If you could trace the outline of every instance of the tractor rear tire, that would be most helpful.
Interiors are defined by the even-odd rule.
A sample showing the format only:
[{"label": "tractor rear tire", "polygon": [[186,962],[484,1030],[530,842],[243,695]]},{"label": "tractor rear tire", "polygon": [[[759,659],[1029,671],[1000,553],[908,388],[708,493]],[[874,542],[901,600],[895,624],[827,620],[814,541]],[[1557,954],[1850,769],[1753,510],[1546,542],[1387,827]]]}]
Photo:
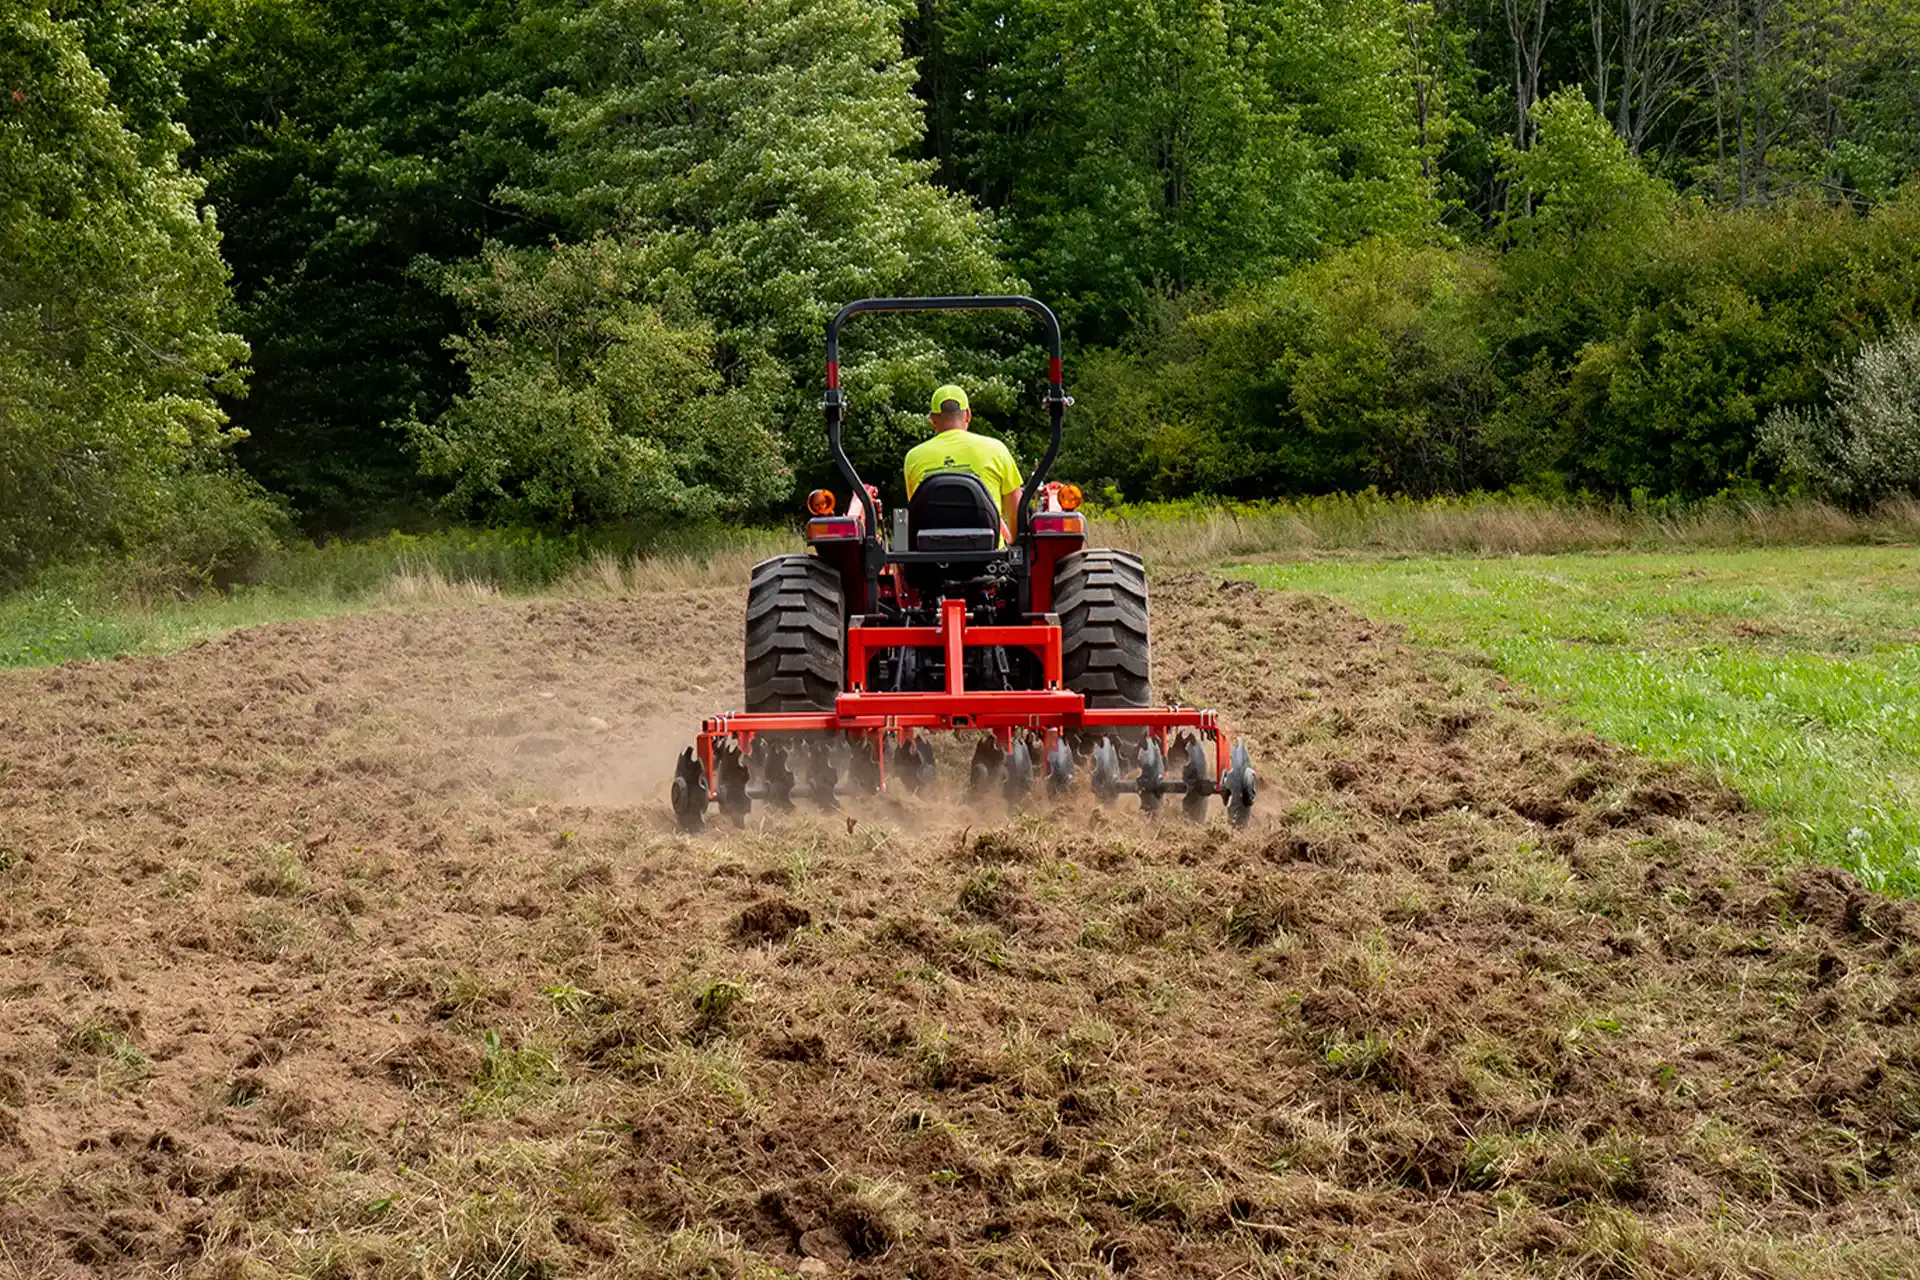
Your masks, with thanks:
[{"label": "tractor rear tire", "polygon": [[751,713],[832,711],[844,677],[844,621],[842,584],[836,569],[815,556],[795,553],[760,562],[752,571],[747,599],[744,674],[746,710]]},{"label": "tractor rear tire", "polygon": [[1088,706],[1100,708],[1138,708],[1151,706],[1150,639],[1147,580],[1141,558],[1126,551],[1105,548],[1081,551],[1063,558],[1055,568],[1052,610],[1060,617],[1064,676],[1068,688],[1084,695]]}]

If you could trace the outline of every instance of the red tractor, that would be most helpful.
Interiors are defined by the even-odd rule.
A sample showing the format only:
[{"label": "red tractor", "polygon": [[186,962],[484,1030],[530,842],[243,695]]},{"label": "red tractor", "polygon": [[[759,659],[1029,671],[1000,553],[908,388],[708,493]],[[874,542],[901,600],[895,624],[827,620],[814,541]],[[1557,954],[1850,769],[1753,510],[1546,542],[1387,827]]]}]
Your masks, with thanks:
[{"label": "red tractor", "polygon": [[[1149,812],[1177,793],[1189,818],[1204,820],[1209,796],[1219,794],[1234,825],[1249,821],[1257,783],[1243,742],[1232,746],[1213,711],[1152,705],[1148,582],[1141,560],[1127,551],[1088,547],[1079,489],[1047,478],[1060,446],[1065,407],[1059,323],[1048,306],[1025,296],[869,298],[846,305],[827,325],[825,409],[831,455],[852,496],[843,510],[826,489],[809,495],[808,553],[775,557],[754,567],[748,590],[744,662],[745,710],[709,718],[676,767],[671,803],[682,826],[697,831],[712,803],[740,825],[756,800],[790,809],[797,788],[828,808],[844,789],[881,791],[891,776],[917,791],[935,772],[929,731],[978,731],[969,780],[976,791],[997,785],[1018,804],[1043,777],[1051,794],[1063,793],[1083,764],[1103,804],[1131,791]],[[889,525],[876,488],[863,484],[843,446],[837,341],[843,324],[864,312],[1024,309],[1045,323],[1049,352],[1050,442],[1024,489],[1011,539],[1004,544],[997,498],[971,472],[929,474]],[[1138,772],[1123,782],[1123,760]]]}]

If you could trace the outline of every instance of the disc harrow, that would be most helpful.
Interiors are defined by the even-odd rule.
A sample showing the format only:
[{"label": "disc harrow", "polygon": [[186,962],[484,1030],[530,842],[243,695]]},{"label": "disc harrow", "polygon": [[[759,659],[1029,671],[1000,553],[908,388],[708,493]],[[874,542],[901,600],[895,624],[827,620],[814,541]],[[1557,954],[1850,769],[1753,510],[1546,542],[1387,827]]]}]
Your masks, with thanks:
[{"label": "disc harrow", "polygon": [[[1257,781],[1244,741],[1231,745],[1226,768],[1217,772],[1205,738],[1182,733],[1167,747],[1155,736],[1133,753],[1131,781],[1123,743],[1105,735],[1087,744],[1085,755],[1077,755],[1067,735],[1056,735],[1050,748],[1036,735],[1015,734],[1004,750],[992,736],[976,743],[968,770],[968,791],[977,798],[997,792],[1011,809],[1026,807],[1043,781],[1046,798],[1056,804],[1071,797],[1083,772],[1099,805],[1111,807],[1127,794],[1136,795],[1141,813],[1157,815],[1166,796],[1180,796],[1183,817],[1204,823],[1213,797],[1221,797],[1230,824],[1243,828],[1251,819]],[[687,747],[679,757],[672,784],[672,806],[681,826],[690,831],[702,830],[709,809],[716,809],[739,828],[758,803],[783,812],[795,811],[797,796],[826,811],[838,810],[843,796],[876,794],[897,783],[916,795],[934,787],[938,773],[932,742],[922,734],[905,741],[889,736],[879,750],[857,735],[852,742],[824,740],[785,746],[755,737],[744,751],[735,739],[720,732],[712,740],[712,781],[696,747]],[[1178,762],[1179,776],[1170,775],[1169,761]]]},{"label": "disc harrow", "polygon": [[[917,793],[937,784],[936,734],[977,736],[964,776],[971,797],[999,796],[1012,808],[1065,802],[1086,775],[1098,804],[1112,805],[1130,791],[1149,815],[1174,795],[1187,818],[1204,821],[1216,795],[1235,826],[1249,822],[1256,784],[1245,743],[1234,743],[1213,710],[1152,704],[1148,576],[1141,558],[1117,547],[1091,545],[1079,487],[1050,478],[1068,407],[1058,318],[1044,302],[1022,295],[865,298],[845,304],[826,325],[824,409],[828,451],[850,495],[845,503],[824,487],[807,494],[806,552],[772,557],[755,566],[748,581],[742,675],[748,710],[710,717],[677,762],[670,794],[680,825],[698,831],[712,809],[742,826],[757,804],[784,811],[802,798],[831,811],[847,796],[885,792],[891,783]],[[887,511],[880,488],[863,482],[841,438],[848,401],[840,382],[839,339],[842,326],[864,314],[984,310],[1025,312],[1044,326],[1048,363],[1042,402],[1050,424],[1047,447],[1024,482],[989,489],[987,476],[947,463],[909,480],[904,507]],[[948,385],[936,390],[929,422],[938,431],[966,429],[964,390]]]}]

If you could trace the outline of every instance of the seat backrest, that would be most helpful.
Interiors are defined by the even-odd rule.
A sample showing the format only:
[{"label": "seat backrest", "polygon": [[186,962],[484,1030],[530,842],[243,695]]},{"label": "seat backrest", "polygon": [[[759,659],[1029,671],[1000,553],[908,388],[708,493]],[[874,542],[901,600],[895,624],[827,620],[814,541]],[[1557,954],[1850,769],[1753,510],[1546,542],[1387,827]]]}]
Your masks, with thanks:
[{"label": "seat backrest", "polygon": [[911,548],[917,551],[993,551],[999,542],[1000,513],[985,484],[970,471],[936,472],[923,478],[908,505]]}]

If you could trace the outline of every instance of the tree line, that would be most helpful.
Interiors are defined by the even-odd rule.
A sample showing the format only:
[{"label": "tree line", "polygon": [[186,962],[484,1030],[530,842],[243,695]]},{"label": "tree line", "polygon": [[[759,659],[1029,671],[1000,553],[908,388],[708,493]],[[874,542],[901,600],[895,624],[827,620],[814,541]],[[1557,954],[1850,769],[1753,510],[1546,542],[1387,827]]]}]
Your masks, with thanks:
[{"label": "tree line", "polygon": [[[1366,487],[1421,493],[1521,486],[1537,492],[1696,497],[1735,487],[1812,489],[1856,504],[1920,484],[1910,330],[1920,298],[1920,6],[1902,0],[69,0],[0,0],[0,577],[90,549],[162,545],[192,563],[230,562],[289,530],[348,532],[450,518],[558,527],[766,515],[824,473],[818,370],[823,319],[857,295],[1028,290],[1054,303],[1068,329],[1078,408],[1065,466],[1096,488],[1129,498],[1274,495]],[[921,430],[925,388],[960,378],[992,426],[1034,447],[1033,335],[1003,318],[862,322],[843,360],[860,462],[884,478]]]}]

